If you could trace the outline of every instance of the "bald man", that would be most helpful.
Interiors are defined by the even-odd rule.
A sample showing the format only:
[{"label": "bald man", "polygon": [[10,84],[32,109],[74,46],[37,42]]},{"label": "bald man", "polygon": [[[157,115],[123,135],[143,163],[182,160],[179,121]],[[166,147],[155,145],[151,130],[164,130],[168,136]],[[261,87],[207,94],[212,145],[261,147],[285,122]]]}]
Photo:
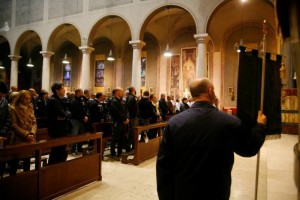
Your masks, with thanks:
[{"label": "bald man", "polygon": [[[129,115],[126,103],[122,100],[124,93],[122,88],[117,87],[117,88],[113,90],[113,98],[111,99],[110,108],[110,113],[112,118],[113,124],[113,129],[111,145],[111,157],[113,160],[120,161],[120,156],[121,158],[123,144],[127,144],[127,141],[124,141],[124,137],[127,127],[129,123]],[[117,150],[117,156],[115,150],[116,146],[116,143],[118,147]]]},{"label": "bald man", "polygon": [[174,116],[169,121],[162,140],[158,154],[156,167],[157,179],[157,189],[160,200],[209,199],[228,200],[230,196],[231,176],[231,172],[234,161],[234,152],[241,156],[248,157],[254,156],[259,150],[264,143],[266,132],[265,128],[266,118],[259,110],[257,120],[257,124],[251,131],[245,127],[237,117],[227,114],[218,110],[214,105],[217,101],[214,91],[214,85],[207,79],[198,79],[190,83],[190,90],[194,103],[191,108]]}]

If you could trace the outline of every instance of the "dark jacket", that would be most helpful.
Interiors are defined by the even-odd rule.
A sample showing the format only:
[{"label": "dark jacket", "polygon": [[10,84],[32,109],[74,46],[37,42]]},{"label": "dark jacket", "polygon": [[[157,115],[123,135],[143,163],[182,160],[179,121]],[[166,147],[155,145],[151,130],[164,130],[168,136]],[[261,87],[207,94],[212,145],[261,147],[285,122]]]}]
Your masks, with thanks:
[{"label": "dark jacket", "polygon": [[169,109],[165,99],[160,99],[159,102],[159,107],[161,114],[162,115],[166,115],[168,113]]},{"label": "dark jacket", "polygon": [[152,114],[153,110],[152,108],[152,104],[149,98],[144,98],[144,97],[138,102],[139,112],[139,116],[140,118],[150,120],[148,119],[152,118]]},{"label": "dark jacket", "polygon": [[265,139],[266,131],[264,127],[257,125],[251,130],[247,129],[242,125],[240,120],[234,116],[222,112],[207,102],[195,102],[191,108],[172,117],[168,123],[159,149],[156,168],[157,172],[157,188],[160,200],[172,200],[193,199],[199,195],[204,199],[209,199],[228,200],[230,195],[231,177],[231,172],[234,161],[234,152],[242,156],[249,157],[255,155],[263,144]]},{"label": "dark jacket", "polygon": [[180,105],[180,112],[181,112],[190,108],[189,105],[183,102],[181,102]]},{"label": "dark jacket", "polygon": [[93,99],[88,102],[88,106],[90,122],[92,123],[96,123],[100,122],[101,119],[105,119],[105,104],[101,103],[96,99]]},{"label": "dark jacket", "polygon": [[71,127],[70,120],[71,116],[71,112],[68,109],[67,105],[67,101],[65,98],[61,99],[57,95],[53,95],[49,100],[47,106],[48,129],[49,136],[52,137],[61,137],[66,136],[70,134]]},{"label": "dark jacket", "polygon": [[127,119],[128,117],[129,119],[129,115],[126,104],[122,99],[119,99],[115,97],[112,97],[110,101],[110,107],[109,105],[110,111],[110,112],[113,122],[116,122],[121,123]]},{"label": "dark jacket", "polygon": [[75,95],[74,99],[72,99],[69,105],[72,116],[72,119],[81,120],[83,122],[85,116],[88,116],[88,111],[86,101],[81,97],[76,97]]},{"label": "dark jacket", "polygon": [[36,103],[35,101],[36,108],[35,113],[36,117],[46,117],[47,115],[47,105],[46,107],[47,102],[46,100],[40,97],[38,97],[35,99]]},{"label": "dark jacket", "polygon": [[137,101],[136,96],[130,93],[127,99],[126,103],[129,113],[130,118],[132,119],[137,118],[139,110],[138,108],[138,104]]},{"label": "dark jacket", "polygon": [[3,97],[1,101],[0,99],[0,136],[5,137],[7,137],[9,132],[11,129],[11,122],[8,109],[8,101],[4,98]]}]

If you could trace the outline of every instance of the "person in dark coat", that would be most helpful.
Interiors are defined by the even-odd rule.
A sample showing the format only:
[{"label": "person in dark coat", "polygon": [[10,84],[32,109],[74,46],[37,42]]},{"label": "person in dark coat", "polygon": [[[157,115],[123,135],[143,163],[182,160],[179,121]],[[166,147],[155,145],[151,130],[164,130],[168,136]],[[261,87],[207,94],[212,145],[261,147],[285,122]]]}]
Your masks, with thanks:
[{"label": "person in dark coat", "polygon": [[161,97],[159,101],[159,108],[161,116],[163,121],[166,121],[166,116],[169,110],[167,103],[165,99],[165,94],[161,94]]},{"label": "person in dark coat", "polygon": [[266,134],[265,123],[266,125],[266,117],[260,111],[258,112],[257,123],[251,130],[247,129],[238,118],[220,111],[213,105],[216,99],[212,83],[207,79],[198,79],[191,82],[190,90],[195,102],[191,108],[172,117],[169,121],[161,142],[157,158],[156,172],[157,178],[157,191],[160,200],[173,200],[194,199],[198,197],[202,199],[209,199],[228,200],[230,196],[231,178],[231,172],[234,161],[234,153],[244,157],[250,157],[255,155],[260,149],[264,142]]},{"label": "person in dark coat", "polygon": [[[71,117],[71,113],[68,109],[67,103],[67,99],[65,98],[64,97],[65,93],[65,89],[63,83],[57,82],[55,82],[51,87],[52,93],[53,91],[53,95],[49,100],[47,106],[48,131],[49,136],[52,138],[57,138],[66,136],[70,134],[71,132],[71,125],[70,121]],[[66,145],[62,146],[52,147],[49,157],[49,160],[48,165],[53,164],[61,162],[66,161],[68,153],[67,153],[66,149]]]},{"label": "person in dark coat", "polygon": [[186,110],[190,108],[188,104],[187,103],[188,101],[186,97],[185,96],[182,100],[182,102],[180,104],[180,112],[184,112],[182,111]]},{"label": "person in dark coat", "polygon": [[136,95],[136,91],[135,87],[132,86],[128,88],[128,93],[129,91],[128,97],[126,101],[126,103],[128,110],[130,118],[129,121],[130,121],[129,123],[128,142],[126,151],[129,151],[134,149],[134,134],[133,129],[137,126],[139,125],[138,118],[138,114],[139,112],[137,99]]},{"label": "person in dark coat", "polygon": [[[127,130],[127,126],[129,123],[129,115],[126,104],[122,99],[124,93],[122,88],[117,88],[113,90],[113,96],[110,102],[110,113],[112,118],[113,124],[113,131],[111,145],[111,156],[113,160],[119,161],[122,153],[122,150],[124,142],[124,137]],[[115,148],[117,143],[118,146],[117,151],[117,156],[115,150]]]}]

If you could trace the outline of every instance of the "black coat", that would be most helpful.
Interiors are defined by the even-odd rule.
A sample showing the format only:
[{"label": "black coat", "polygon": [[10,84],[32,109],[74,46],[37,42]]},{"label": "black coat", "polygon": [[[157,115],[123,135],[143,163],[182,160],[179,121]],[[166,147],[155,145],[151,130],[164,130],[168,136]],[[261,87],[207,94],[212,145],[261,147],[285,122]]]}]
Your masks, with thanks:
[{"label": "black coat", "polygon": [[138,107],[138,105],[137,100],[135,95],[134,97],[134,95],[130,93],[128,97],[126,102],[129,113],[131,119],[137,118],[139,110]]},{"label": "black coat", "polygon": [[238,118],[227,114],[220,111],[207,102],[195,102],[191,108],[172,117],[168,123],[160,147],[158,154],[156,167],[157,171],[157,188],[160,200],[172,200],[195,199],[197,196],[202,199],[209,199],[228,200],[230,195],[231,177],[231,172],[234,161],[234,152],[242,156],[248,157],[253,156],[258,152],[264,141],[266,133],[265,128],[257,125],[251,130],[246,129]]},{"label": "black coat", "polygon": [[168,113],[169,109],[167,103],[165,99],[160,99],[159,102],[159,107],[161,114],[162,115],[166,115]]},{"label": "black coat", "polygon": [[68,110],[67,101],[65,98],[61,99],[57,95],[53,95],[49,100],[47,106],[48,129],[49,136],[52,137],[61,137],[66,136],[70,134],[71,127],[70,120],[71,116],[71,112]]},{"label": "black coat", "polygon": [[129,115],[126,104],[122,99],[119,99],[115,97],[112,97],[109,104],[109,108],[112,119],[115,122],[122,123],[124,121],[128,118],[129,120]]}]

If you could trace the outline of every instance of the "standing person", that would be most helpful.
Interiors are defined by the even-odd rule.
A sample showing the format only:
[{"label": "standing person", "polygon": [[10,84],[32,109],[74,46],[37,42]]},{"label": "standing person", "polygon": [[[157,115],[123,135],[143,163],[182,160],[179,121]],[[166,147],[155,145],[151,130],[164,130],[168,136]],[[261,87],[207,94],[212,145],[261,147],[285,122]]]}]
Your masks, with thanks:
[{"label": "standing person", "polygon": [[[158,122],[161,121],[162,118],[161,118],[157,103],[157,98],[155,94],[150,94],[150,100],[152,108],[151,117],[149,121],[150,124],[153,124]],[[151,139],[155,138],[157,135],[157,131],[158,133],[159,129],[150,129],[147,134],[148,138]]]},{"label": "standing person", "polygon": [[161,94],[161,97],[159,101],[159,107],[163,122],[164,121],[166,121],[166,114],[167,114],[169,109],[168,108],[167,102],[166,102],[165,98],[165,94]]},{"label": "standing person", "polygon": [[[72,116],[71,118],[71,122],[72,126],[71,135],[77,135],[84,134],[85,132],[85,124],[87,124],[88,120],[88,111],[87,104],[83,97],[83,90],[81,89],[76,89],[75,92],[75,96],[73,100],[71,101],[69,105]],[[82,147],[83,143],[81,141],[80,143],[74,144],[71,145],[71,153],[82,153]]]},{"label": "standing person", "polygon": [[242,156],[247,157],[254,156],[259,150],[264,142],[266,134],[265,123],[266,125],[266,117],[260,111],[258,112],[257,123],[252,130],[247,129],[238,118],[232,116],[220,111],[213,105],[216,99],[212,83],[207,79],[198,79],[191,82],[190,86],[190,90],[195,102],[191,108],[171,118],[167,126],[159,149],[156,168],[157,178],[157,187],[158,195],[160,200],[185,199],[194,199],[198,196],[204,199],[229,199],[230,195],[231,177],[231,172],[234,161],[234,152]]},{"label": "standing person", "polygon": [[[114,160],[119,161],[122,153],[122,151],[126,129],[126,128],[129,123],[129,115],[126,104],[122,99],[123,97],[123,89],[118,87],[118,88],[114,89],[113,92],[113,96],[110,103],[110,113],[112,118],[113,124],[113,131],[111,145],[111,156]],[[115,148],[117,143],[118,146],[117,151],[117,156],[115,150]]]},{"label": "standing person", "polygon": [[37,102],[35,104],[37,108],[36,114],[36,118],[37,117],[43,118],[47,116],[47,109],[46,105],[49,97],[49,93],[45,90],[41,90],[39,93],[39,94],[35,101]]},{"label": "standing person", "polygon": [[34,110],[35,116],[37,114],[37,110],[38,110],[36,103],[36,99],[37,95],[36,90],[34,88],[30,88],[29,90],[28,88],[28,91],[30,94],[32,98],[32,100],[31,100]]},{"label": "standing person", "polygon": [[134,149],[134,133],[133,129],[139,125],[138,120],[138,115],[139,111],[138,108],[138,104],[136,94],[136,89],[132,86],[128,88],[129,93],[128,96],[126,103],[128,110],[130,118],[129,121],[129,127],[128,138],[128,142],[126,151],[129,151]]},{"label": "standing person", "polygon": [[[51,138],[57,138],[66,136],[70,134],[71,132],[71,125],[70,121],[71,117],[71,113],[68,109],[67,105],[67,101],[64,97],[65,93],[65,89],[63,83],[57,82],[56,82],[51,86],[51,90],[53,94],[53,95],[49,100],[47,106],[48,129],[48,133]],[[53,164],[61,162],[66,161],[67,158],[66,145],[62,145],[64,146],[59,146],[51,148],[51,151],[49,156],[49,160],[48,165]]]},{"label": "standing person", "polygon": [[[101,92],[97,92],[95,98],[90,100],[88,103],[89,121],[91,124],[96,123],[98,123],[104,120],[104,107],[101,102],[103,102],[104,99],[105,101],[105,97]],[[88,146],[89,150],[88,149],[87,153],[92,153],[93,150],[92,150],[94,146],[94,141],[96,140],[91,140],[88,142]]]},{"label": "standing person", "polygon": [[180,104],[180,112],[182,112],[190,108],[191,107],[187,104],[188,100],[185,96],[183,99],[182,97],[182,102]]},{"label": "standing person", "polygon": [[[8,91],[8,89],[5,83],[1,81],[0,82],[0,148],[2,148],[9,135],[9,132],[11,127],[11,123],[9,113],[8,107],[9,109],[7,98],[6,100],[5,95],[7,95]],[[3,176],[4,170],[5,170],[6,162],[0,162],[0,178],[4,177]]]},{"label": "standing person", "polygon": [[[29,92],[25,90],[21,90],[15,98],[13,104],[10,106],[9,111],[11,119],[12,129],[13,130],[11,138],[11,144],[17,144],[21,143],[34,141],[37,129],[37,125],[36,120],[34,113],[33,105],[31,103],[32,98]],[[10,163],[10,174],[16,174],[17,168],[19,162],[19,158],[23,159],[23,171],[30,171],[30,157],[34,155],[28,153],[24,153]]]}]

